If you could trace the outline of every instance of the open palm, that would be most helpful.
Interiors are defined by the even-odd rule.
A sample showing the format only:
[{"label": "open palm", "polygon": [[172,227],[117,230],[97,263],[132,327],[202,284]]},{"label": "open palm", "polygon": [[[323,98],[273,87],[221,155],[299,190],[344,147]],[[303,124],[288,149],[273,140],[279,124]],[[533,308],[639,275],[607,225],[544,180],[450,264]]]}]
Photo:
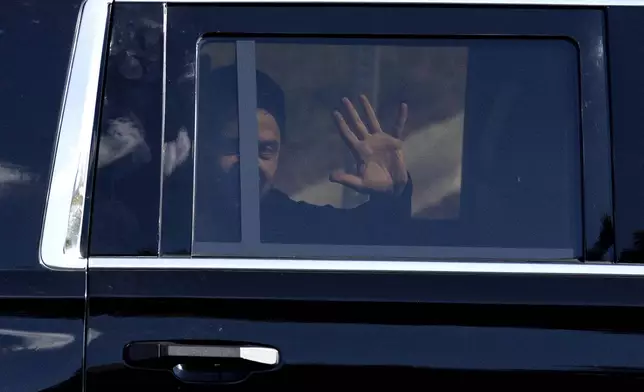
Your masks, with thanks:
[{"label": "open palm", "polygon": [[340,133],[355,159],[357,169],[355,174],[351,174],[344,171],[337,171],[331,174],[330,180],[366,194],[377,193],[400,194],[408,182],[408,174],[403,155],[401,137],[407,118],[408,111],[406,103],[401,104],[395,127],[391,135],[383,131],[374,110],[366,96],[362,95],[360,98],[367,116],[367,125],[363,122],[351,101],[347,98],[342,99],[344,106],[351,120],[350,126],[338,110],[333,113]]}]

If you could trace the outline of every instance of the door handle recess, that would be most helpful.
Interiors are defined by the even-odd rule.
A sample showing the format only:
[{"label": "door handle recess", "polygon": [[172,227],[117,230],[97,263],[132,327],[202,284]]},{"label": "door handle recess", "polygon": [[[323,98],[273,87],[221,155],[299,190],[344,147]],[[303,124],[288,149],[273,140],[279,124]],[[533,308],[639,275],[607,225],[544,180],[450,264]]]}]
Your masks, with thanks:
[{"label": "door handle recess", "polygon": [[271,347],[242,344],[201,344],[166,342],[134,342],[127,345],[124,350],[124,361],[129,367],[154,370],[171,370],[177,378],[189,382],[202,382],[229,381],[239,379],[243,380],[251,373],[272,370],[279,364],[280,358],[278,350]]}]

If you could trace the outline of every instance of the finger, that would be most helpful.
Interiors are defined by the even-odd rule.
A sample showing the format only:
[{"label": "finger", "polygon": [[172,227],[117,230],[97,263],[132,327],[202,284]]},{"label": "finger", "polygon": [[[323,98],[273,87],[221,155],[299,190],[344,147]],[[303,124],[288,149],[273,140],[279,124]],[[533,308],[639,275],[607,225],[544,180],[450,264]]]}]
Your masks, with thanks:
[{"label": "finger", "polygon": [[404,128],[407,121],[408,115],[408,107],[406,103],[401,103],[399,110],[398,116],[394,130],[393,136],[401,140],[403,134]]},{"label": "finger", "polygon": [[366,113],[372,133],[383,132],[374,110],[368,99],[365,95],[361,95],[360,98]]},{"label": "finger", "polygon": [[363,192],[364,190],[363,180],[359,177],[351,174],[349,174],[341,170],[339,170],[332,173],[329,178],[330,181],[336,183],[346,186],[358,192]]},{"label": "finger", "polygon": [[363,140],[369,135],[367,128],[360,118],[359,114],[349,99],[345,97],[342,101],[344,104],[347,111],[352,119],[355,126],[354,128],[354,132],[358,138],[358,139]]},{"label": "finger", "polygon": [[343,139],[350,149],[354,151],[356,150],[356,146],[359,140],[355,134],[351,131],[342,114],[338,110],[333,112],[336,124],[338,128]]}]

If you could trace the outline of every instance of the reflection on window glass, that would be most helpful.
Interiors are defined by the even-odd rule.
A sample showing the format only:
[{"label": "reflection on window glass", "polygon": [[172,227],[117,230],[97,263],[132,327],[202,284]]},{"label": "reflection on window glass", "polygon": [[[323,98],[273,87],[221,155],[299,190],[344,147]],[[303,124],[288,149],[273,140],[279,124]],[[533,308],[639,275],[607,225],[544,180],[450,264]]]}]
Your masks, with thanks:
[{"label": "reflection on window glass", "polygon": [[200,46],[195,214],[195,242],[243,242],[240,215],[242,188],[239,167],[240,160],[256,158],[240,156],[239,117],[253,113],[237,104],[247,94],[256,94],[255,120],[257,124],[261,242],[266,243],[297,244],[451,246],[558,249],[557,258],[573,257],[578,240],[579,218],[577,61],[575,47],[564,41],[478,40],[317,40],[255,39],[255,91],[237,91],[238,76],[234,40],[206,39]]},{"label": "reflection on window glass", "polygon": [[[97,164],[92,195],[91,231],[90,254],[99,256],[142,255],[154,255],[158,254],[159,210],[159,186],[161,155],[162,118],[159,114],[162,110],[163,40],[162,9],[144,4],[131,4],[114,10],[109,50],[105,72],[106,85],[103,97],[97,151]],[[70,230],[81,223],[77,220],[71,220]]]}]

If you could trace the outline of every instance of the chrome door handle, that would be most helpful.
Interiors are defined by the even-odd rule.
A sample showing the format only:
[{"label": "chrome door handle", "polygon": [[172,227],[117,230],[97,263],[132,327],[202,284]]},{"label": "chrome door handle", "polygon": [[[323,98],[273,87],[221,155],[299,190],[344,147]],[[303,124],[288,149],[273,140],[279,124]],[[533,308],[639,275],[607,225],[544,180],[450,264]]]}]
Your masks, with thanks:
[{"label": "chrome door handle", "polygon": [[278,350],[272,347],[248,345],[228,345],[186,344],[167,342],[134,342],[129,344],[125,347],[124,356],[125,362],[132,365],[137,363],[154,362],[162,360],[183,359],[204,359],[229,360],[240,360],[258,364],[273,366],[278,365],[280,357]]},{"label": "chrome door handle", "polygon": [[166,355],[172,357],[187,357],[198,358],[239,359],[265,365],[277,365],[279,362],[279,354],[278,350],[269,347],[249,346],[217,346],[195,345],[188,345],[170,344],[162,347],[162,350],[165,350]]},{"label": "chrome door handle", "polygon": [[207,344],[183,343],[163,341],[153,342],[133,342],[126,346],[123,354],[125,363],[130,367],[143,369],[171,371],[177,379],[186,382],[209,383],[224,383],[244,381],[251,373],[275,370],[280,362],[280,356],[278,350],[272,347],[244,344]]}]

